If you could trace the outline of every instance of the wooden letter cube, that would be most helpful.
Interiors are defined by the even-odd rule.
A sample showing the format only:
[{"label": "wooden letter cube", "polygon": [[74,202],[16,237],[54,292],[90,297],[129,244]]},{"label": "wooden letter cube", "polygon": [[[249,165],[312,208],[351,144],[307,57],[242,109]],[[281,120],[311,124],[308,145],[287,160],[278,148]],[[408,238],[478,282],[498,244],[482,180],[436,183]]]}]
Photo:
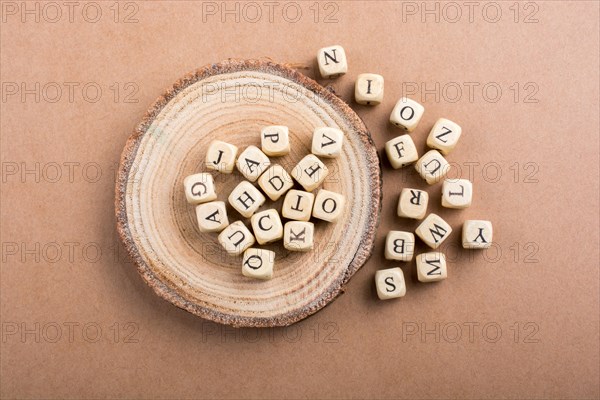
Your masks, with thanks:
[{"label": "wooden letter cube", "polygon": [[315,129],[313,135],[311,152],[315,155],[327,158],[335,158],[340,155],[343,143],[344,135],[342,131],[336,128],[326,127],[320,127]]},{"label": "wooden letter cube", "polygon": [[375,279],[377,291],[379,299],[384,300],[395,298],[402,297],[406,294],[406,286],[403,272],[399,267],[376,271]]},{"label": "wooden letter cube", "polygon": [[434,184],[445,178],[449,171],[450,167],[449,163],[445,159],[437,150],[430,150],[419,159],[415,165],[415,169],[428,184]]},{"label": "wooden letter cube", "polygon": [[449,224],[445,222],[442,218],[435,214],[432,213],[427,216],[417,228],[415,232],[428,246],[434,249],[438,248],[449,236],[452,231],[452,229]]},{"label": "wooden letter cube", "polygon": [[400,193],[397,209],[397,215],[404,218],[423,219],[426,213],[428,202],[428,193],[424,191],[410,188],[404,188]]},{"label": "wooden letter cube", "polygon": [[462,246],[466,249],[479,249],[488,248],[491,246],[493,238],[493,230],[491,221],[481,220],[466,220],[463,225],[462,232]]},{"label": "wooden letter cube", "polygon": [[408,134],[397,137],[385,143],[385,149],[387,157],[391,165],[394,169],[398,169],[418,160],[418,154],[412,138]]},{"label": "wooden letter cube", "polygon": [[261,245],[277,241],[283,237],[283,226],[278,213],[275,209],[268,209],[254,214],[251,218],[251,224],[257,242]]},{"label": "wooden letter cube", "polygon": [[225,203],[221,201],[212,202],[201,204],[196,206],[196,216],[200,232],[221,232],[229,223]]},{"label": "wooden letter cube", "polygon": [[424,112],[424,107],[414,100],[407,98],[401,98],[396,104],[390,116],[390,123],[407,131],[412,132],[418,124]]},{"label": "wooden letter cube", "polygon": [[212,175],[208,173],[198,173],[186,177],[183,182],[184,186],[185,194],[187,201],[192,204],[198,204],[208,202],[216,199],[217,196]]},{"label": "wooden letter cube", "polygon": [[289,174],[285,170],[282,166],[276,164],[273,165],[262,174],[258,180],[258,184],[269,198],[274,201],[278,200],[283,194],[293,187],[293,181]]},{"label": "wooden letter cube", "polygon": [[284,218],[300,221],[309,221],[312,213],[315,196],[309,192],[291,189],[286,195],[282,207],[282,214]]},{"label": "wooden letter cube", "polygon": [[442,154],[447,155],[454,149],[461,135],[461,127],[457,124],[447,119],[440,118],[434,125],[427,139],[427,145],[434,149],[438,149]]},{"label": "wooden letter cube", "polygon": [[341,76],[347,72],[348,66],[344,49],[338,45],[334,45],[323,48],[318,51],[317,57],[320,74],[324,78],[333,78]]},{"label": "wooden letter cube", "polygon": [[336,221],[344,211],[345,203],[345,197],[341,194],[322,189],[318,191],[318,192],[315,198],[312,214],[315,218],[330,222]]},{"label": "wooden letter cube", "polygon": [[230,205],[244,217],[251,217],[256,211],[266,200],[262,193],[251,183],[247,181],[242,181],[233,189],[228,198]]},{"label": "wooden letter cube", "polygon": [[229,255],[238,255],[244,252],[244,251],[255,243],[255,238],[247,227],[240,221],[236,221],[228,226],[219,234],[218,239],[219,242]]},{"label": "wooden letter cube", "polygon": [[442,206],[447,208],[462,209],[469,207],[472,202],[472,193],[473,195],[472,183],[466,179],[447,179],[443,181],[442,190]]},{"label": "wooden letter cube", "polygon": [[382,102],[384,94],[384,78],[380,75],[368,73],[358,75],[355,84],[355,100],[358,104],[367,105],[377,105]]},{"label": "wooden letter cube", "polygon": [[288,221],[284,227],[284,247],[291,251],[305,251],[312,250],[314,245],[314,224],[310,222],[298,221]]},{"label": "wooden letter cube", "polygon": [[447,278],[447,268],[445,255],[440,252],[430,252],[428,253],[420,254],[416,257],[417,273],[418,280],[421,282],[430,282],[439,281]]},{"label": "wooden letter cube", "polygon": [[255,146],[248,146],[239,156],[236,162],[236,167],[248,181],[255,182],[259,177],[270,165],[270,160],[260,149]]},{"label": "wooden letter cube", "polygon": [[328,169],[325,165],[319,158],[312,154],[309,154],[302,159],[294,168],[291,174],[296,181],[307,191],[311,191],[318,187],[325,179],[328,173]]},{"label": "wooden letter cube", "polygon": [[238,148],[231,144],[221,141],[215,140],[210,143],[207,151],[205,164],[207,169],[214,170],[224,173],[231,173],[234,167]]},{"label": "wooden letter cube", "polygon": [[257,279],[266,280],[271,279],[273,275],[273,271],[275,256],[275,252],[264,249],[256,248],[250,248],[245,251],[243,256],[242,273],[244,276]]},{"label": "wooden letter cube", "polygon": [[385,258],[388,260],[411,261],[413,257],[415,245],[415,238],[413,233],[401,231],[389,231],[386,237],[385,252]]},{"label": "wooden letter cube", "polygon": [[288,126],[268,126],[261,129],[261,148],[264,153],[269,156],[282,156],[288,154],[290,150],[289,131]]}]

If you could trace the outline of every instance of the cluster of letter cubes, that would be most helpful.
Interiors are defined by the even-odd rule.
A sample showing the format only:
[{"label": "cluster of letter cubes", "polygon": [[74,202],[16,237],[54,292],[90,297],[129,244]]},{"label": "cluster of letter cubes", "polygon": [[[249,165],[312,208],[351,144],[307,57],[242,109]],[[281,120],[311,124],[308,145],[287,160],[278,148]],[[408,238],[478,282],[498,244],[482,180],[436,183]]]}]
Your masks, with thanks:
[{"label": "cluster of letter cubes", "polygon": [[[249,146],[238,155],[238,148],[231,144],[216,140],[209,145],[205,162],[206,168],[223,173],[232,173],[235,167],[246,179],[238,184],[229,195],[228,202],[242,217],[249,218],[252,231],[241,221],[229,223],[225,202],[218,201],[213,178],[210,173],[200,173],[188,176],[184,180],[185,195],[189,203],[196,205],[197,222],[201,232],[219,232],[218,241],[230,255],[239,255],[243,253],[242,270],[243,275],[259,279],[270,279],[273,274],[275,252],[264,249],[251,247],[257,242],[260,246],[283,239],[283,246],[290,251],[308,251],[314,247],[314,224],[309,221],[311,217],[330,222],[337,220],[344,210],[345,198],[340,194],[322,189],[315,194],[311,193],[326,179],[328,168],[317,156],[325,158],[336,158],[341,152],[343,141],[343,132],[337,128],[325,127],[316,128],[313,133],[311,154],[304,157],[292,170],[290,174],[279,164],[272,164],[270,158],[286,155],[290,152],[289,132],[287,126],[266,126],[261,131],[261,149],[255,146]],[[278,211],[273,208],[257,212],[266,200],[265,195],[274,202],[284,195],[281,215],[290,221],[283,224]],[[294,179],[304,190],[294,190]],[[256,181],[262,192],[255,185]]]},{"label": "cluster of letter cubes", "polygon": [[[430,186],[443,180],[442,191],[442,207],[460,209],[470,207],[472,199],[472,183],[465,179],[445,179],[450,168],[449,164],[444,157],[454,149],[461,135],[461,126],[449,120],[441,118],[434,124],[427,139],[427,146],[432,149],[420,157],[409,133],[416,128],[424,112],[424,106],[408,98],[401,98],[394,107],[389,118],[390,123],[408,132],[387,142],[385,147],[387,158],[395,170],[416,162],[415,169]],[[435,250],[445,241],[452,231],[450,226],[438,215],[431,213],[427,216],[428,193],[424,191],[405,187],[401,192],[396,213],[401,217],[423,220],[414,232],[424,243]],[[384,87],[384,78],[379,74],[360,74],[355,83],[355,100],[358,104],[369,105],[377,105],[383,101]],[[415,238],[413,232],[391,231],[387,235],[385,249],[385,259],[411,262],[414,256]],[[438,251],[416,255],[418,281],[429,282],[444,280],[447,276],[446,260],[443,253]],[[405,296],[406,288],[403,272],[399,267],[377,271],[375,279],[379,299],[387,299]],[[344,49],[338,45],[320,49],[317,56],[320,73],[324,78],[332,78],[347,73],[348,65]],[[492,242],[492,225],[490,221],[476,220],[468,220],[464,222],[462,233],[462,244],[464,248],[488,248]]]},{"label": "cluster of letter cubes", "polygon": [[[426,182],[431,185],[443,180],[441,203],[443,207],[457,209],[467,208],[471,205],[473,192],[472,183],[465,179],[446,179],[450,166],[444,157],[454,149],[461,135],[461,127],[452,121],[441,118],[433,126],[427,139],[427,144],[431,149],[419,158],[416,148],[409,134],[405,134],[388,141],[385,146],[385,151],[392,167],[397,169],[415,162],[415,169]],[[452,230],[448,223],[434,213],[427,215],[428,193],[419,189],[405,188],[401,191],[397,208],[397,213],[399,217],[423,220],[414,233],[434,251],[448,238]],[[441,252],[437,251],[416,255],[417,279],[422,282],[433,282],[447,278],[447,269],[445,255]],[[390,231],[386,237],[385,258],[389,260],[410,261],[414,258],[415,237],[412,232]],[[462,246],[467,249],[486,248],[490,247],[492,242],[492,225],[490,221],[478,220],[468,220],[463,223],[462,236]],[[404,296],[407,291],[402,270],[398,267],[378,271],[375,278],[379,299],[386,299]],[[409,132],[414,130],[424,111],[424,107],[411,99],[402,98],[395,106],[390,119],[391,123]]]}]

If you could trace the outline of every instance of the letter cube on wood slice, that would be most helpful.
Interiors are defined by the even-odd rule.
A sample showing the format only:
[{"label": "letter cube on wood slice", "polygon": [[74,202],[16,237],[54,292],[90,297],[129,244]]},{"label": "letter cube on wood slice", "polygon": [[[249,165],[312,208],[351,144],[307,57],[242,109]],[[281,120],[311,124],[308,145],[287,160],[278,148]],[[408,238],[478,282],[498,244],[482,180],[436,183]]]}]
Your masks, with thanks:
[{"label": "letter cube on wood slice", "polygon": [[270,160],[260,149],[255,146],[249,146],[238,156],[236,163],[237,168],[248,181],[255,182],[259,177],[270,165]]},{"label": "letter cube on wood slice", "polygon": [[197,174],[189,175],[183,180],[185,194],[187,201],[192,204],[198,204],[208,202],[217,199],[213,177],[210,173],[199,173]]},{"label": "letter cube on wood slice", "polygon": [[225,203],[221,201],[212,201],[214,202],[205,203],[197,205],[195,211],[200,232],[221,232],[229,223]]},{"label": "letter cube on wood slice", "polygon": [[251,183],[247,181],[242,181],[233,189],[228,198],[230,205],[243,216],[247,218],[251,217],[261,205],[265,203],[266,199],[262,193]]},{"label": "letter cube on wood slice", "polygon": [[257,242],[261,245],[277,241],[283,237],[283,226],[278,213],[275,209],[268,209],[254,214],[251,218],[251,224]]},{"label": "letter cube on wood slice", "polygon": [[420,282],[430,282],[439,281],[447,278],[447,267],[445,255],[440,252],[430,252],[417,255],[416,259],[417,271],[417,277]]},{"label": "letter cube on wood slice", "polygon": [[406,261],[411,261],[413,257],[415,245],[415,238],[413,233],[401,231],[389,231],[386,237],[385,252],[385,258],[389,260]]},{"label": "letter cube on wood slice", "polygon": [[218,239],[219,242],[229,255],[239,255],[241,254],[255,243],[255,238],[248,228],[240,221],[236,221],[228,226],[219,234]]},{"label": "letter cube on wood slice", "polygon": [[452,229],[449,224],[436,214],[431,213],[420,224],[415,231],[416,235],[420,237],[428,246],[434,249],[438,248],[450,235]]},{"label": "letter cube on wood slice", "polygon": [[461,135],[461,127],[457,124],[447,119],[439,118],[431,130],[427,139],[427,145],[434,149],[438,149],[442,154],[447,155],[454,149]]},{"label": "letter cube on wood slice", "polygon": [[269,250],[257,248],[249,248],[244,252],[242,268],[242,274],[247,277],[264,280],[272,279],[273,274],[273,270],[275,258],[275,252]]},{"label": "letter cube on wood slice", "polygon": [[375,277],[376,287],[379,299],[386,300],[394,298],[403,297],[406,293],[406,286],[403,272],[399,267],[376,271]]},{"label": "letter cube on wood slice", "polygon": [[446,160],[437,150],[431,150],[426,153],[416,162],[415,167],[417,171],[426,182],[431,185],[436,183],[445,178],[449,171],[450,167],[449,163]]},{"label": "letter cube on wood slice", "polygon": [[472,202],[472,197],[473,193],[472,184],[468,179],[447,179],[443,181],[442,190],[442,206],[447,208],[462,209],[469,207]]},{"label": "letter cube on wood slice", "polygon": [[309,154],[302,159],[294,168],[291,173],[293,177],[305,190],[310,192],[319,186],[325,179],[328,174],[328,170],[324,163],[319,158],[312,154]]},{"label": "letter cube on wood slice", "polygon": [[341,153],[343,143],[344,135],[342,131],[336,128],[326,127],[319,127],[314,130],[311,149],[312,154],[326,158],[337,158]]},{"label": "letter cube on wood slice", "polygon": [[493,238],[493,229],[491,221],[481,220],[466,220],[463,225],[462,232],[462,246],[466,249],[479,249],[488,248],[491,246]]},{"label": "letter cube on wood slice", "polygon": [[214,140],[209,145],[206,156],[205,164],[207,169],[214,170],[224,173],[231,173],[235,165],[236,156],[238,151],[237,147],[231,144],[218,140]]},{"label": "letter cube on wood slice", "polygon": [[358,75],[355,84],[355,100],[358,104],[367,105],[377,105],[382,102],[384,94],[384,78],[380,75],[368,73]]},{"label": "letter cube on wood slice", "polygon": [[418,160],[418,154],[412,138],[408,134],[397,137],[385,143],[385,149],[387,157],[391,165],[394,169],[398,169]]},{"label": "letter cube on wood slice", "polygon": [[315,218],[330,222],[336,221],[343,213],[345,205],[345,197],[341,194],[330,191],[324,189],[320,189],[315,198],[312,214]]},{"label": "letter cube on wood slice", "polygon": [[390,116],[390,123],[407,131],[412,132],[418,124],[424,112],[424,107],[414,100],[404,97],[397,102]]},{"label": "letter cube on wood slice", "polygon": [[336,78],[346,73],[348,69],[347,58],[344,49],[338,45],[334,45],[319,49],[317,54],[317,58],[320,74],[324,78]]},{"label": "letter cube on wood slice", "polygon": [[276,201],[284,194],[293,187],[293,181],[291,177],[282,166],[275,164],[265,171],[258,179],[258,183],[264,192],[271,200]]},{"label": "letter cube on wood slice", "polygon": [[287,126],[267,126],[261,129],[261,147],[263,152],[268,156],[282,156],[288,154],[290,150],[289,130]]},{"label": "letter cube on wood slice", "polygon": [[299,221],[309,221],[312,213],[315,196],[313,193],[293,189],[288,191],[284,199],[282,207],[282,217]]},{"label": "letter cube on wood slice", "polygon": [[314,246],[314,224],[310,222],[298,221],[288,221],[284,227],[284,246],[287,250],[294,251],[305,251],[312,250]]},{"label": "letter cube on wood slice", "polygon": [[423,219],[426,213],[428,204],[428,193],[424,191],[410,188],[404,188],[400,193],[397,209],[397,215],[404,218]]}]

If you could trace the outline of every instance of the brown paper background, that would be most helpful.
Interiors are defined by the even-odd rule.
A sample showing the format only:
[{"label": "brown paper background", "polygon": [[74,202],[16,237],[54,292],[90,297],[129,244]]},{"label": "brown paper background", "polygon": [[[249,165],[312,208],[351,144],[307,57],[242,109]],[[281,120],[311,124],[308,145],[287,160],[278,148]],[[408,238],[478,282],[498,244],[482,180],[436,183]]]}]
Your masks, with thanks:
[{"label": "brown paper background", "polygon": [[[246,3],[228,2],[240,18],[202,13],[222,2],[174,1],[77,3],[71,22],[67,6],[58,3],[62,16],[43,2],[3,2],[0,38],[2,195],[1,200],[1,346],[0,395],[4,398],[486,398],[599,398],[599,239],[598,235],[599,7],[595,1],[476,2],[470,19],[468,3],[410,2],[277,2],[272,22],[267,15],[269,5],[257,2],[263,14],[259,22]],[[424,98],[422,89],[408,94],[425,105],[427,111],[413,137],[422,153],[427,133],[437,117],[447,117],[462,124],[464,135],[449,160],[474,182],[474,206],[461,212],[440,209],[440,185],[430,187],[430,211],[439,212],[452,226],[449,279],[437,284],[418,284],[414,263],[394,263],[383,259],[383,239],[389,229],[412,229],[417,225],[395,217],[396,200],[402,186],[425,186],[411,170],[395,171],[384,161],[384,196],[382,220],[373,256],[351,281],[345,294],[317,314],[287,329],[237,330],[203,321],[158,298],[142,281],[117,241],[113,212],[114,172],[126,138],[153,100],[179,77],[197,67],[229,57],[248,58],[265,57],[310,65],[307,75],[314,77],[314,58],[318,48],[335,43],[343,44],[349,59],[349,74],[331,82],[344,100],[351,101],[355,76],[362,72],[377,72],[385,76],[385,101],[375,108],[354,106],[371,131],[380,152],[385,142],[401,132],[386,122],[395,100],[416,84],[434,90]],[[467,218],[493,220],[496,247],[488,252],[458,251],[461,222]],[[377,301],[372,277],[377,269],[401,265],[408,279],[405,298],[386,302]],[[40,89],[21,97],[21,83],[34,90],[37,81]],[[98,101],[91,102],[96,87],[103,89]],[[23,9],[39,10],[40,22]],[[62,87],[62,97],[54,103],[56,86]],[[133,23],[122,23],[128,13],[135,13]],[[425,8],[439,11],[439,15],[419,13]],[[291,22],[298,7],[302,13],[298,22]],[[92,23],[97,9],[103,11],[100,20]],[[68,85],[75,85],[73,98],[69,100]],[[335,10],[332,21],[324,23],[324,17]],[[462,17],[454,22],[457,4]],[[22,169],[41,171],[21,175]],[[503,93],[494,100],[497,86]]]}]

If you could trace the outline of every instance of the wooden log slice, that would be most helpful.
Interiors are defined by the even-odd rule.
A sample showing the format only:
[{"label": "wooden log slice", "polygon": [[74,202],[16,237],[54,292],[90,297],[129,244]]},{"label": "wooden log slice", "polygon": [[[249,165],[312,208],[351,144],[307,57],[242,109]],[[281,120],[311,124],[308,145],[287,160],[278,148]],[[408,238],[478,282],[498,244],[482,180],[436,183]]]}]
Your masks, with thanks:
[{"label": "wooden log slice", "polygon": [[[116,186],[116,212],[118,232],[141,275],[157,294],[179,307],[206,319],[238,327],[268,327],[289,325],[318,311],[339,295],[350,278],[366,261],[372,250],[379,217],[382,191],[381,171],[375,146],[363,122],[346,103],[311,79],[283,65],[261,60],[229,60],[201,68],[180,80],[154,103],[128,140],[122,154]],[[250,144],[260,146],[260,128],[267,125],[285,125],[289,127],[292,150],[288,156],[270,159],[284,166],[288,172],[304,156],[310,153],[313,128],[320,126],[338,127],[346,134],[342,154],[338,159],[324,160],[331,172],[322,187],[343,194],[348,202],[340,221],[333,223],[315,221],[315,250],[305,253],[284,250],[281,242],[263,247],[277,251],[275,270],[272,280],[262,281],[244,277],[241,272],[241,257],[228,256],[218,243],[216,234],[201,233],[197,226],[194,207],[185,201],[182,180],[188,175],[206,170],[203,164],[208,144],[216,138],[239,146],[240,151]],[[233,174],[213,173],[219,200],[225,201],[231,191],[243,178],[236,170]],[[229,220],[250,223],[228,205]],[[282,199],[276,202],[268,202],[260,209],[281,208]]]}]

